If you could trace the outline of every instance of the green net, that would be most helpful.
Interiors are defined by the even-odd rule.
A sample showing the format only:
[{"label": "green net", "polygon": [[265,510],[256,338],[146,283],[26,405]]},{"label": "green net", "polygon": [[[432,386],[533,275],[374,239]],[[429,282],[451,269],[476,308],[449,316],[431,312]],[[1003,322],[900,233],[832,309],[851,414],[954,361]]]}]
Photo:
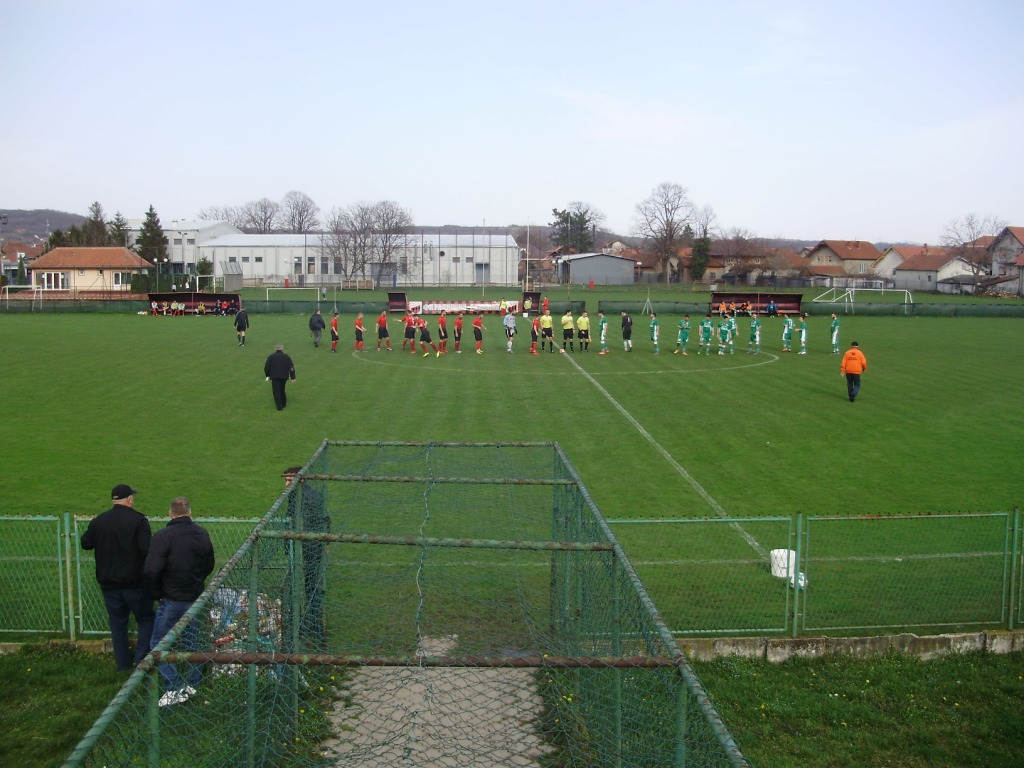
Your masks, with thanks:
[{"label": "green net", "polygon": [[[187,614],[128,683],[68,761],[67,765],[254,766],[738,766],[747,765],[606,524],[556,444],[382,444],[325,442]],[[176,671],[193,686],[167,689],[151,662]]]}]

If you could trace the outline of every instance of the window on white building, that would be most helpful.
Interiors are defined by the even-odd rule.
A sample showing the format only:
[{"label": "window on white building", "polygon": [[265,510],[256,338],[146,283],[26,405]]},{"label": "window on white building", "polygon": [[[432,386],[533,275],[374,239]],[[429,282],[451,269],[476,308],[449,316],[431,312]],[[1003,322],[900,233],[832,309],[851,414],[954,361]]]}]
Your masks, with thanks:
[{"label": "window on white building", "polygon": [[57,272],[46,272],[44,273],[37,273],[36,283],[38,287],[44,290],[67,290],[68,284],[67,273]]}]

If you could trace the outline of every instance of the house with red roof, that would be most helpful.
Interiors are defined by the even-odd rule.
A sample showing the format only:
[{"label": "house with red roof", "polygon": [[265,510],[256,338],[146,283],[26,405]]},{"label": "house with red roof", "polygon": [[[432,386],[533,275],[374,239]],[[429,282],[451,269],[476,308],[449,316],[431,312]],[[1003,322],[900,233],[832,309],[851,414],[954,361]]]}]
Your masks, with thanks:
[{"label": "house with red roof", "polygon": [[52,250],[38,258],[28,266],[31,284],[36,288],[46,291],[105,294],[130,292],[132,275],[143,273],[154,266],[129,249],[122,247],[60,247]]},{"label": "house with red roof", "polygon": [[908,257],[893,269],[893,287],[897,289],[916,291],[941,291],[951,293],[959,293],[969,283],[962,280],[973,275],[972,265],[965,259],[953,254],[942,248],[931,247]]},{"label": "house with red roof", "polygon": [[10,284],[16,280],[18,273],[19,265],[27,265],[42,253],[44,246],[40,244],[31,245],[20,241],[7,241],[0,248],[0,269],[2,269],[2,275]]},{"label": "house with red roof", "polygon": [[829,286],[844,286],[855,285],[859,282],[878,280],[874,267],[881,254],[873,244],[863,241],[822,240],[808,252],[806,264],[807,271],[820,283]]},{"label": "house with red roof", "polygon": [[1000,280],[999,289],[1022,296],[1022,269],[1024,269],[1024,227],[1016,227],[1008,226],[995,236],[987,248],[991,256],[992,272],[993,278],[1012,278],[1008,280]]}]

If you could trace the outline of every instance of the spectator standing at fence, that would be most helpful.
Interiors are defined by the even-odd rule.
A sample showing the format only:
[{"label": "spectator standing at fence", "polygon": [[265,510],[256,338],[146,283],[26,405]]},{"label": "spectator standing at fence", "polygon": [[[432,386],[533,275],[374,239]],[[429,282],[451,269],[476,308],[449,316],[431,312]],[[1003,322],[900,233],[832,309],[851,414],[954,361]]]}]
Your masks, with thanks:
[{"label": "spectator standing at fence", "polygon": [[622,311],[621,328],[624,351],[630,352],[632,348],[632,343],[631,339],[633,320],[626,311]]},{"label": "spectator standing at fence", "polygon": [[340,340],[339,329],[339,312],[334,311],[330,322],[331,344],[331,349],[332,353],[337,353],[337,346]]},{"label": "spectator standing at fence", "polygon": [[866,371],[867,365],[866,356],[860,351],[858,341],[852,341],[850,348],[844,355],[841,362],[841,375],[845,376],[847,382],[849,402],[854,402],[859,392],[861,381],[861,375]]},{"label": "spectator standing at fence", "polygon": [[326,325],[321,313],[321,309],[316,309],[311,317],[309,321],[309,328],[312,334],[315,347],[318,347],[322,334],[326,327]]},{"label": "spectator standing at fence", "polygon": [[830,335],[831,333],[832,354],[836,355],[840,354],[839,345],[839,336],[840,322],[836,313],[832,313],[831,318]]},{"label": "spectator standing at fence", "polygon": [[278,343],[275,347],[275,352],[268,357],[265,363],[264,372],[266,377],[272,384],[272,390],[275,403],[279,411],[285,408],[287,404],[286,385],[289,380],[295,381],[296,377],[293,361],[284,351],[282,345]]},{"label": "spectator standing at fence", "polygon": [[246,332],[249,326],[249,318],[246,310],[240,307],[234,318],[234,325],[239,346],[245,347],[246,337]]},{"label": "spectator standing at fence", "polygon": [[[301,542],[302,557],[304,606],[299,623],[300,634],[309,650],[321,651],[325,649],[325,635],[324,612],[326,596],[327,546],[325,542],[313,540]],[[297,529],[307,533],[329,533],[331,526],[325,498],[321,491],[302,480],[300,489],[294,491],[289,501],[289,512]],[[286,489],[293,484],[301,468],[296,466],[285,469],[284,476]]]},{"label": "spectator standing at fence", "polygon": [[[154,624],[153,602],[145,586],[143,568],[151,543],[151,529],[147,518],[134,509],[134,495],[138,492],[128,485],[120,484],[113,487],[111,494],[113,504],[111,508],[93,519],[81,537],[81,545],[84,550],[95,550],[95,571],[107,612],[116,669],[128,672],[143,659],[148,652]],[[137,642],[133,659],[129,646],[128,633],[128,616],[134,616],[137,626]]]},{"label": "spectator standing at fence", "polygon": [[799,332],[800,350],[797,354],[802,355],[807,354],[807,314],[805,313],[800,317]]},{"label": "spectator standing at fence", "polygon": [[[167,525],[154,535],[144,568],[146,584],[151,594],[158,602],[156,617],[152,638],[152,648],[156,647],[186,613],[203,591],[206,578],[212,573],[214,566],[214,551],[208,532],[192,520],[192,512],[189,499],[177,496],[171,503],[168,513],[170,519]],[[188,663],[183,677],[176,664],[165,662],[158,665],[165,691],[159,702],[160,707],[184,702],[193,695],[201,677],[200,665]],[[199,619],[193,619],[186,626],[172,650],[197,651],[199,647]]]}]

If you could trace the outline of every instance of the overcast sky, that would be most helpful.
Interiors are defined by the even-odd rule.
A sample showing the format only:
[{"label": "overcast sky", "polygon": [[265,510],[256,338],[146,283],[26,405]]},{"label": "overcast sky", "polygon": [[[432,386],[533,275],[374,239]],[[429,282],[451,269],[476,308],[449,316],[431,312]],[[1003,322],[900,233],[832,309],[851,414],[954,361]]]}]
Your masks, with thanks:
[{"label": "overcast sky", "polygon": [[92,201],[136,219],[152,204],[163,222],[194,217],[201,209],[303,191],[324,210],[390,198],[409,210],[418,225],[548,224],[552,208],[583,200],[604,213],[610,230],[630,234],[636,206],[662,181],[683,185],[698,206],[710,205],[723,228],[741,227],[757,236],[938,242],[947,223],[970,212],[1024,226],[1024,3],[1019,0],[750,1],[624,0],[311,2],[5,0],[0,5],[0,209],[52,208],[86,215]]}]

